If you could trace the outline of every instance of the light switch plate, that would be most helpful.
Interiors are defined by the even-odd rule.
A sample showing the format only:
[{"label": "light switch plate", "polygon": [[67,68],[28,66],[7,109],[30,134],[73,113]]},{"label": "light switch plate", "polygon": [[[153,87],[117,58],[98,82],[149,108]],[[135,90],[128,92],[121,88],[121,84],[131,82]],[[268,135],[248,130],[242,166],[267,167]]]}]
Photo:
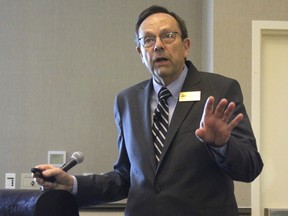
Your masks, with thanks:
[{"label": "light switch plate", "polygon": [[61,167],[66,161],[66,151],[48,151],[48,164],[51,164],[57,167]]},{"label": "light switch plate", "polygon": [[22,173],[21,176],[21,189],[39,189],[40,187],[34,180],[34,178],[33,178],[31,173]]},{"label": "light switch plate", "polygon": [[6,173],[5,176],[5,189],[15,189],[16,187],[16,173]]}]

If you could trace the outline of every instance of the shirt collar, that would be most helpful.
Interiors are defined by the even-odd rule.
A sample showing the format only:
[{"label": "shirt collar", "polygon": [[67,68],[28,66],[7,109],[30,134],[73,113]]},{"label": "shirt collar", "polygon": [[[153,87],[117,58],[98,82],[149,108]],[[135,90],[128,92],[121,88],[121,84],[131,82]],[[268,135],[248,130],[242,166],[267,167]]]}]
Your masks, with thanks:
[{"label": "shirt collar", "polygon": [[[167,86],[166,87],[171,93],[174,99],[178,100],[179,94],[184,83],[186,76],[188,72],[188,69],[186,65],[185,66],[183,70],[177,79],[171,83]],[[153,86],[154,90],[153,94],[157,97],[158,94],[160,90],[163,86],[158,83],[153,79]]]}]

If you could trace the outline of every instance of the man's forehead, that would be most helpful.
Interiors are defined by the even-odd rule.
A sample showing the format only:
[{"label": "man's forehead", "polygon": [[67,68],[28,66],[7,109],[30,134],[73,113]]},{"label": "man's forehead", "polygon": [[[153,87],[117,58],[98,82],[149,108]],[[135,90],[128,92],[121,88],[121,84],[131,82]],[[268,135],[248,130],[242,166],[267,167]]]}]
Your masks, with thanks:
[{"label": "man's forehead", "polygon": [[142,22],[139,28],[139,33],[144,32],[153,32],[157,30],[158,31],[172,30],[173,27],[173,30],[177,30],[178,29],[174,29],[178,27],[176,19],[172,16],[168,14],[164,13],[157,13],[149,16]]}]

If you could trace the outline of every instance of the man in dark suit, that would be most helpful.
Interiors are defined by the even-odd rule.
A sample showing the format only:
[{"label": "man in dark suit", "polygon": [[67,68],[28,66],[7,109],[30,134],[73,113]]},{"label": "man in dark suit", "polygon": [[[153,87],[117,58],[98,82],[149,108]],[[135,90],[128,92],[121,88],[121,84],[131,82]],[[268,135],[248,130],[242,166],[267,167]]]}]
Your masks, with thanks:
[{"label": "man in dark suit", "polygon": [[[56,177],[56,182],[50,183],[37,178],[37,182],[46,189],[64,189],[74,193],[80,205],[98,204],[128,198],[125,212],[125,216],[238,216],[237,206],[234,194],[233,180],[247,182],[253,181],[261,172],[263,165],[261,158],[257,150],[256,143],[243,102],[242,92],[237,81],[215,74],[199,72],[187,58],[189,53],[190,42],[184,21],[176,14],[158,6],[152,6],[143,11],[139,16],[136,26],[136,34],[137,50],[143,62],[152,75],[151,79],[140,83],[123,91],[117,95],[115,102],[115,119],[118,130],[118,137],[119,157],[112,171],[101,175],[79,176],[74,177],[50,165],[40,165],[36,167],[44,170],[43,175]],[[167,98],[160,96],[164,86]],[[163,99],[163,103],[158,102]]]}]

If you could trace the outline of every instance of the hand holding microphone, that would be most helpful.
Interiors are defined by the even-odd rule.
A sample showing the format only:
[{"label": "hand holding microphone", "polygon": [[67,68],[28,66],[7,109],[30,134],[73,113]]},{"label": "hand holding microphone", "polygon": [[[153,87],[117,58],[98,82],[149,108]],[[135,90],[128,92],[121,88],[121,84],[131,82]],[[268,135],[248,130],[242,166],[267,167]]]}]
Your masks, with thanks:
[{"label": "hand holding microphone", "polygon": [[[66,172],[76,165],[82,163],[84,159],[84,156],[82,152],[76,151],[78,152],[74,152],[69,160],[59,168]],[[31,171],[34,175],[35,177],[43,179],[44,181],[51,182],[53,183],[56,180],[54,176],[50,177],[47,177],[43,175],[42,174],[43,171],[40,169],[36,168],[32,168]]]}]

